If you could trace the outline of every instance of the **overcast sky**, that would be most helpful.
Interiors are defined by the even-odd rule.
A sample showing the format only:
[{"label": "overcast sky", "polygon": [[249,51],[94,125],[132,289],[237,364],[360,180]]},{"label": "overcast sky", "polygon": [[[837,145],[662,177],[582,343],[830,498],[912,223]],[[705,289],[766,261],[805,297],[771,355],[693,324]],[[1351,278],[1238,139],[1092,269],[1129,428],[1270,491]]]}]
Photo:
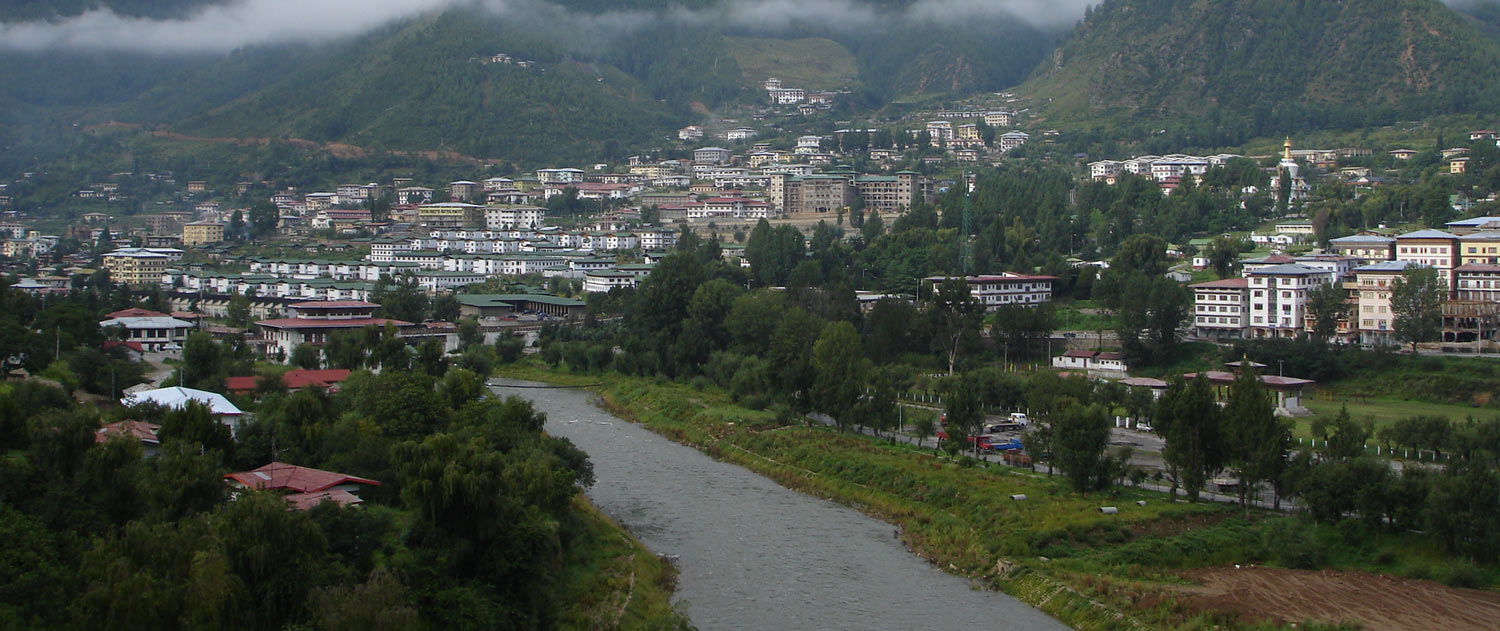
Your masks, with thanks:
[{"label": "overcast sky", "polygon": [[[92,11],[73,18],[50,22],[0,23],[0,48],[27,51],[64,49],[172,53],[223,53],[247,46],[299,42],[317,42],[365,33],[386,23],[461,4],[478,5],[500,14],[544,13],[556,18],[563,12],[539,0],[261,0],[242,0],[210,7],[184,19],[160,20],[122,16],[107,10]],[[919,0],[898,15],[880,15],[856,0],[727,0],[712,10],[673,12],[673,18],[689,22],[726,19],[735,25],[776,28],[797,19],[860,28],[879,21],[921,19],[944,21],[969,19],[977,15],[1015,14],[1043,27],[1064,27],[1082,18],[1084,7],[1098,0]],[[577,18],[598,26],[626,28],[658,18],[653,15],[628,10]]]}]

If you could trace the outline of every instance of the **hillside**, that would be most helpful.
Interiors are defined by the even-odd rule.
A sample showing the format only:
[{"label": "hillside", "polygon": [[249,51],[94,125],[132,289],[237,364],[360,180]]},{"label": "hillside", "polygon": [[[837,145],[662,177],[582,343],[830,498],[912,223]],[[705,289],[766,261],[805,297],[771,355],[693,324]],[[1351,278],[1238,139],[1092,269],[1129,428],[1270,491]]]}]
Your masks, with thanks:
[{"label": "hillside", "polygon": [[1436,0],[1362,0],[1357,2],[1233,0],[1105,0],[1020,89],[1052,122],[1099,128],[1139,126],[1138,131],[1196,126],[1205,144],[1233,144],[1250,137],[1324,128],[1347,128],[1386,123],[1396,119],[1478,111],[1500,102],[1500,44],[1482,35],[1470,21]]},{"label": "hillside", "polygon": [[[795,16],[779,12],[769,20],[741,4],[720,0],[557,0],[508,9],[487,4],[457,4],[441,12],[394,20],[361,35],[297,43],[249,44],[227,53],[46,50],[39,52],[0,52],[0,144],[25,157],[0,157],[7,169],[44,164],[68,128],[113,120],[191,136],[223,138],[294,138],[375,149],[444,151],[530,166],[619,157],[621,152],[669,143],[676,128],[700,120],[702,109],[765,102],[759,83],[772,74],[802,87],[853,90],[847,99],[856,114],[872,112],[899,98],[943,99],[1006,87],[1020,81],[1050,49],[1051,36],[1013,16],[992,9],[971,19],[919,13],[905,0],[862,0],[813,6]],[[155,6],[144,0],[26,0],[19,16],[60,20],[101,5],[136,19],[179,18],[214,0],[173,0]],[[498,52],[536,63],[532,67],[479,62]]]},{"label": "hillside", "polygon": [[857,84],[858,69],[853,54],[836,42],[823,38],[806,38],[789,40],[751,37],[727,37],[727,48],[742,71],[743,83],[749,89],[758,90],[767,77],[781,78],[786,85],[818,90],[848,89]]}]

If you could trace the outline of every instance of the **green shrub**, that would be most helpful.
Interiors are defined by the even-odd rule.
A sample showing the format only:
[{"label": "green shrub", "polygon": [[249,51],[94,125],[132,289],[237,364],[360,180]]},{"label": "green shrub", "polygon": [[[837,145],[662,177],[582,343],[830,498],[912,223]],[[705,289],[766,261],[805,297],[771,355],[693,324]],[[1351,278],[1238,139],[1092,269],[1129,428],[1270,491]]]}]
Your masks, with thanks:
[{"label": "green shrub", "polygon": [[1271,523],[1265,530],[1263,540],[1266,548],[1272,552],[1276,561],[1284,567],[1295,569],[1313,569],[1321,566],[1326,556],[1323,546],[1314,535],[1310,525],[1298,519],[1282,519]]}]

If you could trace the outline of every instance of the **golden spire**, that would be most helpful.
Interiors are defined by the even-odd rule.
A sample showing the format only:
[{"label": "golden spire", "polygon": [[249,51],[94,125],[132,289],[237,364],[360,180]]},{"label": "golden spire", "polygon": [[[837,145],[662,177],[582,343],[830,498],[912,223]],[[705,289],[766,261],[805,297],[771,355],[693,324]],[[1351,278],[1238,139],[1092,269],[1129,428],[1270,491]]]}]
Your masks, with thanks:
[{"label": "golden spire", "polygon": [[1283,158],[1287,160],[1292,160],[1292,144],[1290,140],[1289,136],[1287,136],[1284,143],[1284,153]]}]

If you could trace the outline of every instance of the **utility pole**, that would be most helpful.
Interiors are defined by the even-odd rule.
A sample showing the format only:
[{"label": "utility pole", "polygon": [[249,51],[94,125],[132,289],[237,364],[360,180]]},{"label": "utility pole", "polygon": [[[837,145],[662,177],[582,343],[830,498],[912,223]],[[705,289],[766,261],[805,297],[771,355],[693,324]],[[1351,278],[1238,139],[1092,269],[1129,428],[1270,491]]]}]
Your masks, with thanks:
[{"label": "utility pole", "polygon": [[963,181],[965,188],[962,221],[962,238],[960,252],[960,271],[965,277],[969,276],[973,256],[972,247],[971,213],[970,202],[973,186],[972,175],[966,170],[963,176]]}]

